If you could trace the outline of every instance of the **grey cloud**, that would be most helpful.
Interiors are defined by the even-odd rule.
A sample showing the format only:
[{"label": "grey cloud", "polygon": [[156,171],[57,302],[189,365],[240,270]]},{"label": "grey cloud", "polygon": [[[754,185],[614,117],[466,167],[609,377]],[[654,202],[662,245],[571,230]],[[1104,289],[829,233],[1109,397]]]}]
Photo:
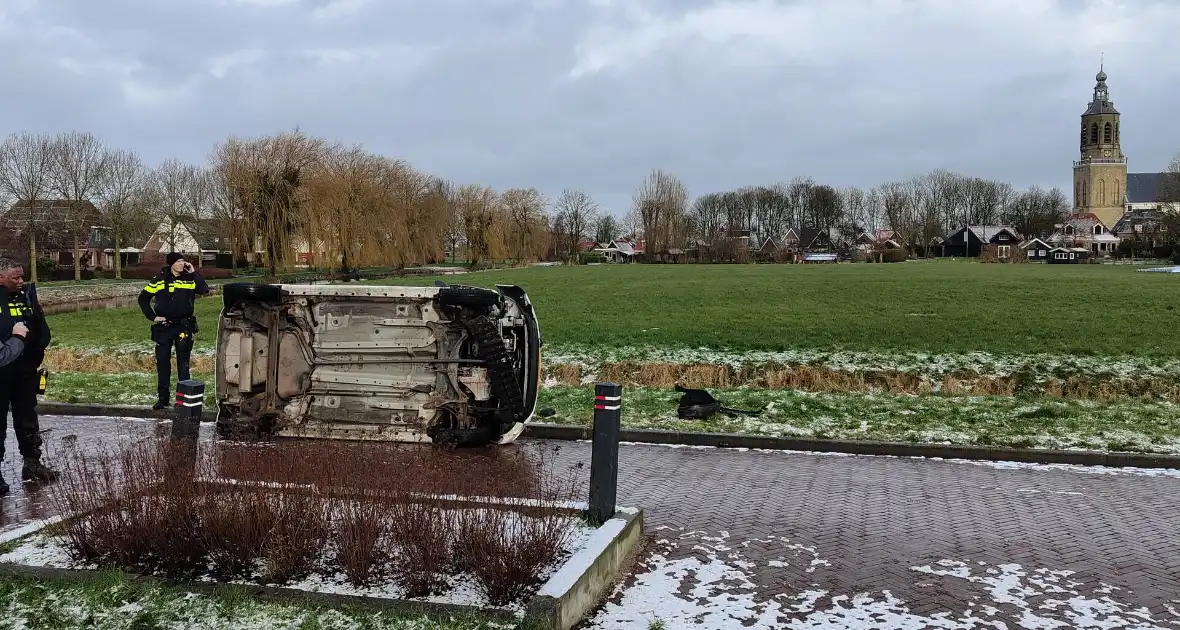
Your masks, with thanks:
[{"label": "grey cloud", "polygon": [[1011,0],[976,3],[926,2],[930,10],[905,21],[887,8],[898,3],[843,0],[756,1],[456,0],[375,0],[344,6],[321,0],[41,0],[13,0],[0,9],[0,76],[7,88],[0,115],[7,129],[92,130],[116,144],[138,148],[149,162],[174,156],[199,162],[227,134],[256,135],[294,127],[396,156],[455,180],[503,187],[535,185],[553,197],[564,187],[582,187],[614,212],[623,212],[636,185],[653,166],[679,174],[694,193],[806,175],[837,185],[868,186],[942,167],[1027,185],[1069,186],[1078,117],[1089,98],[1099,50],[1106,50],[1113,99],[1124,114],[1123,141],[1134,171],[1159,169],[1180,146],[1180,126],[1170,113],[1180,93],[1167,35],[1180,25],[1180,4],[1157,2],[1107,2],[1111,20],[1091,27],[1099,3]]}]

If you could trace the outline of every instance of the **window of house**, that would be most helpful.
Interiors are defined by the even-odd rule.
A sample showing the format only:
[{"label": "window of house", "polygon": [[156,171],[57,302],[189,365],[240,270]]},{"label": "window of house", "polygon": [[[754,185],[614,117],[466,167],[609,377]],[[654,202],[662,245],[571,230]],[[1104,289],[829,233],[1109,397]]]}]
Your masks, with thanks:
[{"label": "window of house", "polygon": [[1075,259],[1076,255],[1076,254],[1071,252],[1069,255],[1069,259],[1071,260]]},{"label": "window of house", "polygon": [[1064,233],[1067,235],[1072,235],[1074,230],[1072,225],[1066,225],[1064,229]]},{"label": "window of house", "polygon": [[1010,246],[1006,245],[998,246],[998,254],[1000,258],[1005,258],[1009,257],[1010,251]]},{"label": "window of house", "polygon": [[1103,142],[1107,144],[1112,143],[1113,137],[1113,131],[1112,124],[1108,122],[1104,124],[1103,133]]},{"label": "window of house", "polygon": [[1101,235],[1103,229],[1101,225],[1096,225],[1093,227],[1093,231],[1094,235]]},{"label": "window of house", "polygon": [[1038,255],[1040,257],[1046,257],[1047,255],[1047,250],[1039,250]]},{"label": "window of house", "polygon": [[1091,124],[1090,129],[1090,144],[1097,144],[1099,140],[1099,128],[1097,122]]}]

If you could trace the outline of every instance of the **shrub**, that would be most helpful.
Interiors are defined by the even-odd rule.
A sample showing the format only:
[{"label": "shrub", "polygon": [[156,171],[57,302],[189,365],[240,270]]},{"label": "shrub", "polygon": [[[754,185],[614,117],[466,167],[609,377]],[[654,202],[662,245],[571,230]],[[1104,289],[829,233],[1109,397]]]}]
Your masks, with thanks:
[{"label": "shrub", "polygon": [[[448,452],[427,447],[345,443],[299,443],[262,446],[220,443],[203,451],[193,477],[190,457],[174,449],[166,438],[154,437],[87,454],[69,448],[61,459],[60,491],[54,495],[60,513],[72,516],[62,522],[63,540],[76,559],[102,567],[131,570],[177,578],[211,576],[221,580],[258,577],[264,583],[288,583],[322,567],[327,575],[340,573],[356,587],[378,586],[392,577],[408,598],[437,594],[447,586],[450,572],[471,574],[492,603],[503,604],[522,597],[556,561],[576,519],[568,511],[539,505],[539,501],[567,501],[580,481],[575,468],[567,475],[554,473],[543,448],[490,449],[482,452]],[[456,503],[443,499],[443,494],[530,499],[520,513],[484,503]]]}]

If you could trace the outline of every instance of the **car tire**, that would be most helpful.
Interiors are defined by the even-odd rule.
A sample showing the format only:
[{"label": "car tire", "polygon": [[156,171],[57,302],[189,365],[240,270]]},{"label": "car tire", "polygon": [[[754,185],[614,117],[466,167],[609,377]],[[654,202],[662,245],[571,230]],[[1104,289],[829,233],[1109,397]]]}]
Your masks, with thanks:
[{"label": "car tire", "polygon": [[437,297],[439,304],[443,306],[470,307],[489,307],[499,303],[500,297],[497,292],[475,287],[450,286],[440,288]]},{"label": "car tire", "polygon": [[281,288],[277,285],[258,283],[231,283],[224,286],[222,291],[224,306],[229,308],[238,303],[245,301],[271,303],[278,303],[281,299]]}]

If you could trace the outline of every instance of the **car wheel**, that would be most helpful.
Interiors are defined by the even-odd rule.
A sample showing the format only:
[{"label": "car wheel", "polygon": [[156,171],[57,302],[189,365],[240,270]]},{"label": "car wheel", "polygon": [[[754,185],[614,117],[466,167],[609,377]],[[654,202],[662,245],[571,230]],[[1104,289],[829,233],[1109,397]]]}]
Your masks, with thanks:
[{"label": "car wheel", "polygon": [[281,288],[277,285],[258,283],[229,283],[222,289],[224,306],[228,308],[242,301],[273,303],[279,302],[281,298]]},{"label": "car wheel", "polygon": [[497,304],[501,298],[497,292],[475,287],[467,287],[450,286],[440,288],[437,297],[440,305],[447,306],[472,307],[488,307]]}]

